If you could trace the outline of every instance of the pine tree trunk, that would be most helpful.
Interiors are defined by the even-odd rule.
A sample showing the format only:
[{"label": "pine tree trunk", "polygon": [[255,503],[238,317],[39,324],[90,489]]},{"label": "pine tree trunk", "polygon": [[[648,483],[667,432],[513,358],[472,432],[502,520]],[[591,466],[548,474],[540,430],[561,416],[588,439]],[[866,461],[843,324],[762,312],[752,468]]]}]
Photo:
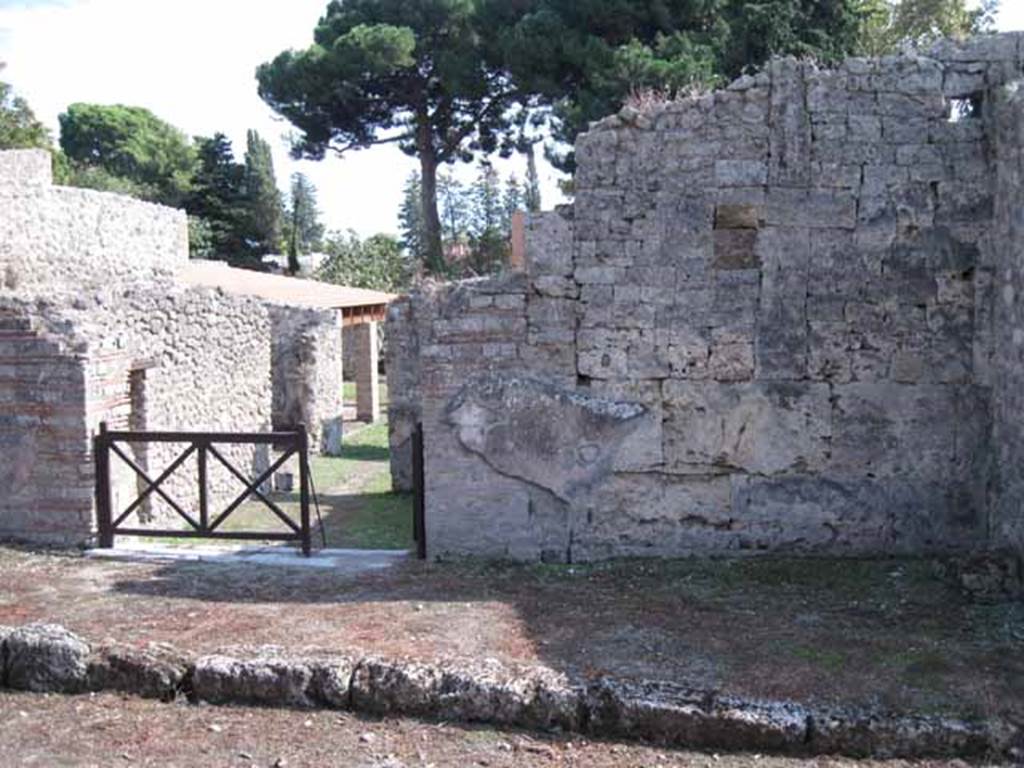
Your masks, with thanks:
[{"label": "pine tree trunk", "polygon": [[438,212],[437,189],[437,159],[430,133],[430,127],[423,118],[418,126],[417,137],[417,146],[421,168],[421,201],[423,228],[425,268],[428,273],[439,275],[443,273],[446,266],[442,243],[440,218]]}]

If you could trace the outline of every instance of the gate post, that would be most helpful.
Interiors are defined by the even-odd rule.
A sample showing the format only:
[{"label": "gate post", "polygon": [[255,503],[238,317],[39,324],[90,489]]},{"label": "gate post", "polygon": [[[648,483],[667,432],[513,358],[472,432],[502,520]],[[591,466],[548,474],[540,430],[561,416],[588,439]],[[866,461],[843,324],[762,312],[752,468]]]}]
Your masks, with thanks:
[{"label": "gate post", "polygon": [[114,544],[114,538],[112,518],[112,502],[110,480],[110,468],[109,455],[110,441],[108,435],[107,422],[100,422],[98,433],[93,437],[93,446],[95,477],[95,494],[97,510],[97,524],[99,532],[99,548],[112,548]]},{"label": "gate post", "polygon": [[422,423],[417,423],[413,433],[412,457],[413,491],[413,517],[414,538],[416,542],[418,559],[426,559],[427,555],[425,525],[425,482],[424,459],[424,439]]},{"label": "gate post", "polygon": [[311,554],[311,539],[309,499],[310,486],[309,475],[309,460],[308,456],[309,440],[305,424],[298,424],[296,438],[299,455],[301,533],[302,552],[308,558]]}]

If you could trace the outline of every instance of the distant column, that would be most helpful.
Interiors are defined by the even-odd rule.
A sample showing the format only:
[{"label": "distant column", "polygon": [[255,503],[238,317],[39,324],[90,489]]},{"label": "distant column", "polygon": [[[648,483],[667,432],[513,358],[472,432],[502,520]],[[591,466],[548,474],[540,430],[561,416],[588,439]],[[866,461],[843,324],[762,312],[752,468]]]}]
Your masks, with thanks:
[{"label": "distant column", "polygon": [[357,401],[357,420],[372,423],[378,421],[380,416],[380,402],[378,368],[377,322],[368,322],[356,326],[354,335]]}]

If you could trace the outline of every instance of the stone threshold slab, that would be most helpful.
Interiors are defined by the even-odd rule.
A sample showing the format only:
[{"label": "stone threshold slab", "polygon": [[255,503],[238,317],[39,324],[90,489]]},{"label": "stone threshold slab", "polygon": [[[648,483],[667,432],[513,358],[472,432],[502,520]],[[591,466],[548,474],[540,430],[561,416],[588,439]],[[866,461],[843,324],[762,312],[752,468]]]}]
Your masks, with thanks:
[{"label": "stone threshold slab", "polygon": [[307,569],[329,569],[346,575],[387,569],[409,558],[411,554],[405,550],[319,549],[306,558],[297,548],[278,546],[163,545],[137,542],[127,542],[110,549],[89,549],[84,554],[85,558],[126,562],[173,563],[206,563],[224,565],[247,565]]}]

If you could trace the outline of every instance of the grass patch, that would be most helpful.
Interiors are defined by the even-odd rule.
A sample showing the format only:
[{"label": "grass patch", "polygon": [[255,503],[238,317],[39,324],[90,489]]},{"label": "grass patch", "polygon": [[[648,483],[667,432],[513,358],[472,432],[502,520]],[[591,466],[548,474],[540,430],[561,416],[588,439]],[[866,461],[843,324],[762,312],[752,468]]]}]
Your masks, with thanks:
[{"label": "grass patch", "polygon": [[[376,549],[409,549],[412,545],[412,498],[410,494],[393,493],[391,486],[387,423],[381,423],[360,429],[344,439],[341,457],[314,456],[311,460],[311,470],[328,546],[334,548]],[[225,524],[224,530],[286,531],[284,524],[259,501],[250,501],[240,507]],[[270,497],[288,515],[297,521],[300,512],[298,491],[290,493],[275,493]],[[322,541],[319,531],[314,531],[314,545],[319,546]],[[312,507],[311,512],[316,525],[316,508]]]}]

